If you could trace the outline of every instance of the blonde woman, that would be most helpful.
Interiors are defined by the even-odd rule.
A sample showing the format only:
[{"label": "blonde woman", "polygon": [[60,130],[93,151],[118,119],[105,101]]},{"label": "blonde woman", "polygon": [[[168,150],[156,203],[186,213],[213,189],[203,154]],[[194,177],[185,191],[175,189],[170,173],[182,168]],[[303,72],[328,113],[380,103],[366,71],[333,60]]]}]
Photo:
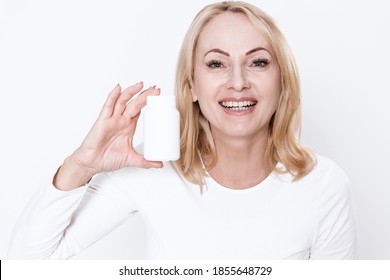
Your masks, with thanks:
[{"label": "blonde woman", "polygon": [[176,162],[148,161],[133,148],[132,141],[139,115],[146,102],[146,96],[159,94],[159,90],[154,87],[146,89],[136,98],[131,98],[142,90],[144,84],[138,83],[123,90],[118,85],[110,93],[96,122],[79,148],[66,159],[54,177],[52,186],[45,187],[27,207],[18,224],[8,256],[19,258],[69,258],[116,228],[131,214],[141,212],[145,220],[148,244],[147,254],[149,258],[196,259],[356,259],[356,234],[348,180],[343,171],[330,160],[312,153],[300,146],[296,136],[300,128],[300,92],[298,75],[293,57],[285,39],[273,20],[257,7],[243,2],[224,2],[206,6],[195,18],[186,35],[179,57],[176,81],[177,106],[181,116],[181,158]]}]

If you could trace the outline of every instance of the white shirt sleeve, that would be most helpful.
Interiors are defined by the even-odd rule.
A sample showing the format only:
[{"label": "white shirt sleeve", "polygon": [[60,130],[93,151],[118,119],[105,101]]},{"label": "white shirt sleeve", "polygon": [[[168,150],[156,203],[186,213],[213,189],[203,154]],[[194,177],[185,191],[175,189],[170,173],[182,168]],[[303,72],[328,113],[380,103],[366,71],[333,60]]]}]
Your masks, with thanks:
[{"label": "white shirt sleeve", "polygon": [[318,194],[318,199],[319,219],[316,239],[310,250],[310,259],[334,260],[341,259],[357,259],[357,233],[355,221],[355,216],[349,179],[346,175],[339,167],[335,165],[322,179],[326,183],[322,192]]},{"label": "white shirt sleeve", "polygon": [[115,229],[124,222],[129,215],[136,212],[131,202],[112,181],[109,174],[100,174],[93,178],[89,185],[70,191],[61,191],[50,185],[44,188],[33,197],[24,210],[15,228],[9,249],[8,258],[13,259],[66,259],[76,254]]}]

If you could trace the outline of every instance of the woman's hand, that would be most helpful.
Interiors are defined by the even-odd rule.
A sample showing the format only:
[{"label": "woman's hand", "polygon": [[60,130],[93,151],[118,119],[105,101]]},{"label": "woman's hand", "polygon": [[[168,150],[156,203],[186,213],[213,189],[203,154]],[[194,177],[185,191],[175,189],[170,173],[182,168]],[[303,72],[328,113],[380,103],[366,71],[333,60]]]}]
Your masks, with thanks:
[{"label": "woman's hand", "polygon": [[54,178],[53,183],[58,189],[65,190],[73,189],[86,184],[96,173],[113,171],[124,167],[158,168],[163,166],[161,161],[148,161],[134,150],[132,142],[138,120],[141,110],[146,104],[146,97],[150,95],[160,95],[160,90],[152,87],[144,91],[138,96],[132,99],[133,96],[141,91],[143,84],[138,82],[137,84],[129,87],[121,92],[121,87],[118,85],[111,91],[102,109],[98,118],[81,145],[72,155],[68,157],[58,171]]}]

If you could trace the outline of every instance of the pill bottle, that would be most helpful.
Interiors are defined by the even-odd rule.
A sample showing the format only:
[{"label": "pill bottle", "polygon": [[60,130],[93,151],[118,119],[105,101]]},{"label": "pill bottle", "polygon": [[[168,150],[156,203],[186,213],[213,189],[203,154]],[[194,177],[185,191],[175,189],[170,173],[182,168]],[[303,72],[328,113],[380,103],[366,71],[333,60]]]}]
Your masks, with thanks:
[{"label": "pill bottle", "polygon": [[147,96],[147,104],[145,108],[144,121],[144,156],[146,160],[161,161],[173,161],[179,159],[180,155],[180,118],[179,113],[176,108],[176,100],[174,95],[161,95],[159,96]]}]

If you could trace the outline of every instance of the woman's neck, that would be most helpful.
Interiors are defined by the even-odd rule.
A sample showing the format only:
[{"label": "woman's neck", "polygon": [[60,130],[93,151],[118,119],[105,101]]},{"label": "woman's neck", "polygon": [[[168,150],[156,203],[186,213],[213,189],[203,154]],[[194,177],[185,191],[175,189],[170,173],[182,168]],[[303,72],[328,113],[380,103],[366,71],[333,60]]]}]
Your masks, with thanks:
[{"label": "woman's neck", "polygon": [[[209,172],[212,178],[225,187],[233,189],[246,189],[254,186],[260,183],[270,174],[266,167],[265,156],[266,146],[267,148],[268,135],[263,135],[261,136],[244,139],[237,138],[233,139],[218,137],[214,138],[218,156],[218,160],[216,164]],[[206,156],[204,159],[206,167],[211,161],[211,159]]]}]

